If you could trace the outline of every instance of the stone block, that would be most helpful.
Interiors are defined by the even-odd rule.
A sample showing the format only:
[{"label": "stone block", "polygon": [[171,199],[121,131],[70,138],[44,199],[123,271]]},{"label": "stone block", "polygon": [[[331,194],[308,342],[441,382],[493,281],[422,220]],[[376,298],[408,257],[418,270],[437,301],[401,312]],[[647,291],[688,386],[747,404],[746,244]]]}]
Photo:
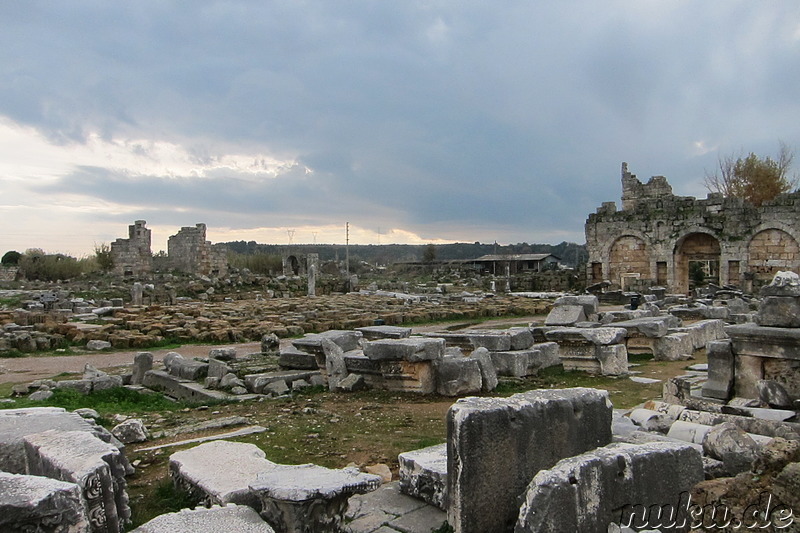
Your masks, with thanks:
[{"label": "stone block", "polygon": [[596,358],[599,364],[599,373],[602,375],[610,375],[614,376],[628,374],[628,367],[627,350],[625,344],[618,344],[616,345],[605,345],[596,347]]},{"label": "stone block", "polygon": [[171,533],[182,532],[205,533],[227,532],[236,533],[275,533],[275,530],[260,517],[257,512],[248,506],[230,504],[223,507],[184,509],[177,512],[162,514],[133,530],[132,533]]},{"label": "stone block", "polygon": [[29,473],[75,483],[80,487],[83,502],[91,531],[115,533],[122,532],[131,515],[126,490],[125,476],[128,463],[118,448],[108,443],[102,441],[93,434],[81,431],[65,431],[50,430],[40,433],[27,435],[23,438]]},{"label": "stone block", "polygon": [[735,377],[734,381],[735,395],[742,398],[759,398],[757,386],[757,382],[764,377],[764,358],[755,356],[744,355],[735,353]]},{"label": "stone block", "polygon": [[[328,339],[322,339],[322,345],[324,356],[324,375],[327,379],[329,390],[336,391],[339,387],[339,383],[347,377],[348,373],[344,358],[344,352],[340,346]],[[318,357],[318,365],[320,361]]]},{"label": "stone block", "polygon": [[298,380],[305,380],[310,382],[312,376],[319,376],[320,372],[316,370],[314,371],[289,371],[271,372],[256,374],[249,374],[245,376],[244,380],[246,388],[251,392],[258,394],[262,393],[265,387],[269,384],[275,382],[282,382],[289,384]]},{"label": "stone block", "polygon": [[489,392],[494,390],[498,384],[497,372],[496,371],[489,351],[485,348],[478,348],[470,354],[470,358],[477,360],[478,362],[481,378],[481,390],[485,392]]},{"label": "stone block", "polygon": [[448,356],[438,361],[435,366],[436,372],[436,389],[437,393],[443,396],[460,396],[480,393],[482,386],[482,381],[481,372],[478,360],[470,358],[460,357],[450,357]]},{"label": "stone block", "polygon": [[81,496],[81,489],[77,484],[38,476],[16,474],[0,472],[0,531],[13,532],[60,533],[82,533],[90,529],[85,513]]},{"label": "stone block", "polygon": [[530,351],[508,351],[506,352],[491,352],[491,356],[492,362],[496,370],[497,375],[501,376],[522,377],[529,375],[530,359]]},{"label": "stone block", "polygon": [[362,336],[361,332],[348,330],[330,330],[322,333],[314,334],[310,334],[298,339],[292,340],[292,345],[298,350],[320,356],[324,356],[324,351],[322,345],[322,340],[327,339],[333,342],[337,345],[345,352],[359,349]]},{"label": "stone block", "polygon": [[214,359],[221,361],[235,361],[237,357],[236,348],[230,347],[225,348],[214,348],[209,351],[209,358]]},{"label": "stone block", "polygon": [[252,444],[220,440],[205,443],[190,449],[174,453],[169,458],[169,472],[175,486],[184,491],[205,505],[224,504],[232,503],[246,505],[260,511],[260,500],[250,489],[250,484],[255,482],[259,473],[271,470],[278,465],[266,459],[265,453],[256,446]]},{"label": "stone block", "polygon": [[768,296],[761,300],[757,320],[758,325],[768,327],[773,327],[796,328],[800,327],[800,298],[792,296]]},{"label": "stone block", "polygon": [[571,326],[581,322],[585,322],[587,318],[584,312],[584,308],[579,305],[561,305],[552,309],[545,320],[545,326]]},{"label": "stone block", "polygon": [[412,392],[424,394],[430,394],[436,391],[437,385],[437,379],[433,361],[410,362],[406,361],[385,360],[376,362],[380,365],[381,381],[371,386],[391,391],[404,392]]},{"label": "stone block", "polygon": [[586,317],[590,317],[598,313],[599,309],[599,300],[597,296],[593,295],[565,295],[567,296],[562,296],[555,300],[554,305],[555,307],[567,305],[578,305],[582,306]]},{"label": "stone block", "polygon": [[279,532],[318,532],[339,531],[343,523],[348,500],[353,495],[366,493],[377,489],[381,484],[381,476],[361,473],[355,468],[336,470],[310,464],[304,465],[277,465],[274,469],[259,473],[255,482],[251,483],[250,487],[259,497],[262,510],[260,515]]},{"label": "stone block", "polygon": [[217,359],[211,358],[209,361],[208,366],[207,377],[212,378],[216,378],[220,379],[232,371],[230,367],[226,362]]},{"label": "stone block", "polygon": [[565,328],[555,328],[546,332],[545,336],[548,341],[556,342],[560,345],[567,344],[584,344],[603,345],[618,344],[624,342],[628,331],[623,328],[611,327],[585,328]]},{"label": "stone block", "polygon": [[531,348],[535,341],[532,331],[529,327],[512,327],[507,330],[507,332],[511,338],[511,350],[523,350]]},{"label": "stone block", "polygon": [[356,331],[361,332],[365,340],[391,339],[408,338],[411,334],[411,328],[394,326],[380,325],[378,326],[369,326],[356,328]]},{"label": "stone block", "polygon": [[169,373],[177,378],[193,381],[197,381],[205,378],[208,374],[209,364],[199,361],[181,358],[174,358],[171,363],[169,369]]},{"label": "stone block", "polygon": [[715,398],[727,401],[731,396],[733,390],[735,365],[732,350],[731,343],[728,339],[727,341],[713,341],[708,343],[707,347],[708,369],[708,379],[702,389],[702,395],[708,397]]},{"label": "stone block", "polygon": [[529,371],[538,372],[538,370],[561,364],[560,353],[560,348],[557,342],[543,342],[534,344],[529,352]]},{"label": "stone block", "polygon": [[133,369],[131,380],[131,384],[137,385],[141,384],[145,373],[153,368],[153,355],[149,352],[139,352],[134,356]]},{"label": "stone block", "polygon": [[374,361],[395,360],[402,360],[412,362],[440,360],[444,354],[445,340],[441,338],[411,337],[403,339],[388,339],[364,342],[364,355]]},{"label": "stone block", "polygon": [[667,316],[660,316],[656,317],[645,317],[622,321],[614,322],[614,327],[621,327],[626,329],[628,337],[635,335],[642,336],[648,338],[654,338],[661,337],[667,334],[670,327],[672,327],[672,320]]},{"label": "stone block", "polygon": [[281,350],[278,362],[279,366],[289,369],[303,369],[314,370],[318,368],[316,357],[312,354],[311,354],[292,347]]},{"label": "stone block", "polygon": [[493,351],[505,351],[511,349],[511,337],[508,333],[501,331],[483,331],[469,334],[471,344],[473,349],[484,348]]},{"label": "stone block", "polygon": [[689,333],[671,333],[654,340],[653,349],[654,360],[659,361],[676,361],[690,358],[694,350]]},{"label": "stone block", "polygon": [[443,510],[446,510],[447,468],[447,443],[402,453],[398,455],[400,488],[401,492],[422,500]]},{"label": "stone block", "polygon": [[448,411],[448,522],[459,533],[481,533],[511,530],[518,514],[519,506],[517,498],[523,494],[529,482],[538,471],[554,466],[558,460],[610,443],[612,410],[607,392],[593,389],[575,388],[560,390],[537,390],[502,398],[468,398],[457,401]]},{"label": "stone block", "polygon": [[[610,523],[626,523],[630,520],[647,527],[649,517],[645,516],[652,506],[660,511],[664,505],[672,504],[677,511],[682,502],[681,498],[697,483],[703,480],[703,468],[701,456],[693,447],[663,442],[638,445],[614,444],[562,460],[550,469],[541,471],[535,476],[527,489],[514,532],[520,533],[576,531],[591,533],[605,533]],[[654,517],[654,524],[660,524],[663,517]]]}]

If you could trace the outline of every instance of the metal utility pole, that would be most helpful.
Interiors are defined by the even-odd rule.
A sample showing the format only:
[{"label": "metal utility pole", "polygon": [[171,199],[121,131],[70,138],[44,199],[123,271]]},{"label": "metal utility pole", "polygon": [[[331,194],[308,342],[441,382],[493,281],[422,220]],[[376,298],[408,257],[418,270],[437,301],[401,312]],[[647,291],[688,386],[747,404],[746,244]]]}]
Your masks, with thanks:
[{"label": "metal utility pole", "polygon": [[349,291],[350,281],[349,258],[349,222],[346,222],[346,256],[345,261],[348,291]]}]

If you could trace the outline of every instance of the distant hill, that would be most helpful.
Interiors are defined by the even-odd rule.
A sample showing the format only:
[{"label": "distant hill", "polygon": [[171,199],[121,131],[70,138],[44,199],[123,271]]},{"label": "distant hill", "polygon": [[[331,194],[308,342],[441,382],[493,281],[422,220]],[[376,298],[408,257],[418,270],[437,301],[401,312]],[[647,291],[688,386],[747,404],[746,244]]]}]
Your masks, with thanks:
[{"label": "distant hill", "polygon": [[[573,268],[588,261],[588,254],[584,245],[565,242],[556,245],[519,243],[510,245],[483,244],[477,242],[434,245],[436,261],[446,261],[464,259],[473,259],[488,254],[550,253],[560,258],[562,264]],[[290,245],[260,244],[253,241],[234,241],[223,243],[233,252],[245,255],[255,254],[282,255],[288,248],[295,253],[318,253],[321,261],[345,260],[345,246],[326,244],[302,244]],[[372,264],[387,265],[398,262],[415,261],[422,261],[425,250],[429,245],[416,245],[387,244],[383,245],[349,245],[350,261],[365,261]]]}]

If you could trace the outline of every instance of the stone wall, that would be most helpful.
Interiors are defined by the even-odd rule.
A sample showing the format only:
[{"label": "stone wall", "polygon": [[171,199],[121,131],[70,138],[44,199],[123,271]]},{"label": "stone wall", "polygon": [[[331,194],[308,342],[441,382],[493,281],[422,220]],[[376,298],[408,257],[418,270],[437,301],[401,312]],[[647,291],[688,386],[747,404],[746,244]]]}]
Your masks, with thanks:
[{"label": "stone wall", "polygon": [[146,220],[137,220],[134,224],[129,226],[129,239],[120,238],[111,243],[110,248],[113,265],[114,273],[121,276],[131,276],[138,277],[149,274],[152,269],[151,234],[151,230],[146,227]]},{"label": "stone wall", "polygon": [[210,276],[224,276],[228,273],[227,248],[223,245],[212,245],[206,238],[206,224],[199,223],[194,227],[182,227],[180,231],[168,239],[168,255],[171,268],[188,273]]},{"label": "stone wall", "polygon": [[625,290],[641,290],[651,286],[664,286],[673,292],[688,292],[690,285],[690,270],[700,268],[704,270],[707,282],[736,285],[747,291],[753,291],[769,282],[779,270],[800,272],[800,193],[784,194],[757,207],[741,199],[724,197],[715,192],[703,200],[675,195],[664,176],[655,176],[646,183],[640,182],[622,163],[622,210],[617,210],[615,202],[605,202],[586,220],[585,231],[589,259],[586,276],[589,284],[607,280]]}]

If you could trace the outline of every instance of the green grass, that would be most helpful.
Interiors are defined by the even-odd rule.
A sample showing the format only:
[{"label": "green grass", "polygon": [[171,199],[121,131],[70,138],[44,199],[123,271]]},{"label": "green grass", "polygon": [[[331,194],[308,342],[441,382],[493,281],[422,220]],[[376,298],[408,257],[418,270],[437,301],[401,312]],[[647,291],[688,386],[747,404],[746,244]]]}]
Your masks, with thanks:
[{"label": "green grass", "polygon": [[140,492],[136,491],[131,494],[131,498],[136,500],[135,504],[131,506],[132,512],[132,524],[128,527],[128,531],[162,514],[176,512],[182,509],[196,507],[200,502],[192,497],[187,493],[176,489],[171,480],[167,478],[159,481],[153,490]]},{"label": "green grass", "polygon": [[184,407],[184,405],[167,400],[160,394],[144,394],[121,387],[110,389],[95,392],[85,395],[73,389],[54,389],[52,397],[45,401],[32,401],[25,398],[19,398],[13,403],[6,403],[0,404],[0,409],[48,406],[64,408],[68,410],[74,410],[80,408],[93,408],[101,415],[110,414],[140,412],[173,411]]}]

